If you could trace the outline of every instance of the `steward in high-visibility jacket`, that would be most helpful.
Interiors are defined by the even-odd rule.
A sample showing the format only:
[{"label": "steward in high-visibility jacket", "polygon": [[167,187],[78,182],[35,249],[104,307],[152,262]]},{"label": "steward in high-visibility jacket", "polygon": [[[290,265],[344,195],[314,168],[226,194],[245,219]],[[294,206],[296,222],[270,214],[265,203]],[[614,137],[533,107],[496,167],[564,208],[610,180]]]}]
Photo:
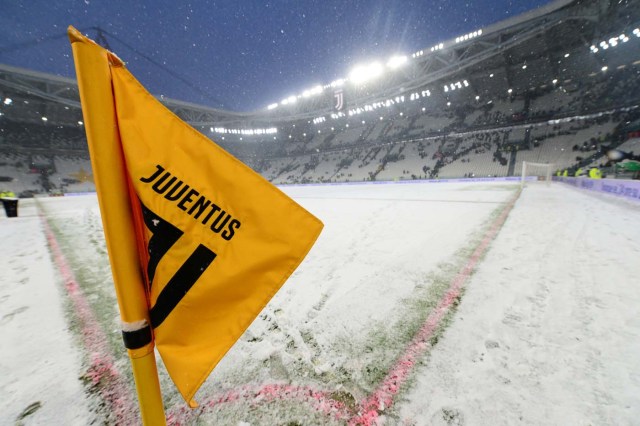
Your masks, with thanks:
[{"label": "steward in high-visibility jacket", "polygon": [[1,192],[0,193],[0,198],[16,198],[16,196],[14,192],[10,191],[3,191]]},{"label": "steward in high-visibility jacket", "polygon": [[602,173],[598,168],[594,167],[589,170],[589,178],[594,179],[601,179],[602,177]]}]

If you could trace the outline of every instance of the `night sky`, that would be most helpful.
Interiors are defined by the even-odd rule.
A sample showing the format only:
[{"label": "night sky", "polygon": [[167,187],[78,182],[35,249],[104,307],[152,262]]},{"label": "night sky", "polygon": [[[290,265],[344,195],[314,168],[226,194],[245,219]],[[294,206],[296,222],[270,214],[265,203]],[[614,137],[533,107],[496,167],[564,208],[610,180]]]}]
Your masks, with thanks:
[{"label": "night sky", "polygon": [[550,2],[550,0],[473,0],[468,2],[445,0],[296,0],[262,1],[237,0],[180,2],[175,0],[102,1],[94,0],[0,0],[0,63],[75,78],[71,51],[66,34],[67,25],[73,25],[94,40],[98,36],[94,27],[101,27],[111,49],[121,57],[135,76],[154,94],[224,109],[248,111],[264,108],[269,104],[317,85],[347,76],[354,65],[373,60],[385,61],[394,54],[410,54],[456,36],[465,34]]}]

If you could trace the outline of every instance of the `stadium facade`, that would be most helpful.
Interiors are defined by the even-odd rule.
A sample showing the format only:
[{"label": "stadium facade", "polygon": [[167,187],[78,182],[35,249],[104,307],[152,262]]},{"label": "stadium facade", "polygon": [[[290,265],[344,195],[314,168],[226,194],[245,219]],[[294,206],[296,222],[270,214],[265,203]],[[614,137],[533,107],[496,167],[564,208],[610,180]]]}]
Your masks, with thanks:
[{"label": "stadium facade", "polygon": [[[615,1],[595,0],[558,0],[543,7],[408,54],[366,64],[345,77],[276,102],[259,111],[244,113],[220,110],[164,98],[160,100],[177,115],[274,183],[300,183],[443,178],[447,177],[518,176],[522,162],[554,163],[557,169],[572,171],[607,163],[606,152],[614,148],[629,153],[635,148],[640,116],[640,0]],[[93,187],[76,81],[0,64],[0,185],[26,196],[33,193],[91,191]]]}]

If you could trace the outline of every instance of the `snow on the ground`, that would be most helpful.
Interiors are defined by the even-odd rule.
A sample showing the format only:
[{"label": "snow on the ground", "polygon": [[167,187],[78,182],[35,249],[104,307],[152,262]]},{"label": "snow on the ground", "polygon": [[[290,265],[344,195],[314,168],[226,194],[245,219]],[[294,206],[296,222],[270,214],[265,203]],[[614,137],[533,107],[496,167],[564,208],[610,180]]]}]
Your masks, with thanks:
[{"label": "snow on the ground", "polygon": [[[612,202],[558,183],[550,186],[532,184],[526,188],[467,287],[457,312],[408,387],[385,416],[387,424],[632,424],[640,415],[640,321],[635,313],[640,294],[636,281],[640,271],[639,206]],[[389,368],[440,295],[498,211],[513,194],[517,185],[502,183],[415,183],[378,185],[289,186],[282,189],[325,222],[325,229],[307,258],[207,380],[195,399],[206,404],[217,395],[243,387],[288,384],[329,392],[349,407],[369,395]],[[5,273],[0,280],[0,424],[13,424],[22,411],[37,400],[42,407],[22,420],[26,424],[82,424],[105,420],[89,409],[95,401],[86,396],[79,378],[86,370],[86,352],[69,330],[71,314],[64,315],[64,292],[51,263],[32,200],[20,200],[20,219],[0,218],[1,254]],[[79,282],[109,338],[119,368],[127,375],[128,362],[121,346],[116,311],[95,195],[38,200]],[[326,424],[329,420],[296,401],[262,404],[251,402],[221,404],[196,419],[202,424]],[[168,414],[184,406],[160,364],[161,380]]]},{"label": "snow on the ground", "polygon": [[20,424],[21,416],[25,424],[36,425],[85,425],[90,417],[83,387],[79,379],[82,370],[80,351],[71,334],[63,310],[63,291],[55,280],[56,273],[48,251],[40,220],[32,200],[19,203],[19,218],[6,219],[3,212],[0,219],[0,352],[0,425]]},{"label": "snow on the ground", "polygon": [[522,194],[510,216],[475,275],[471,279],[454,320],[432,353],[427,365],[418,371],[416,382],[399,411],[406,424],[425,425],[455,424],[496,425],[526,424],[535,425],[633,425],[640,419],[640,284],[640,205],[628,205],[588,194],[560,185],[544,186],[530,185]]}]

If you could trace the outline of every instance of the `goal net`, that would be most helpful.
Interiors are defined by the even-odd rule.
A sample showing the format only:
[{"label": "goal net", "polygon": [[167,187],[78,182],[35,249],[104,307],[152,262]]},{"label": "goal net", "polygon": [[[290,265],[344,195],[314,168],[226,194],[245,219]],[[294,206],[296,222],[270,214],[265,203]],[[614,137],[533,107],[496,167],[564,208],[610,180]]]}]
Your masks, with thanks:
[{"label": "goal net", "polygon": [[524,186],[525,182],[530,181],[544,181],[548,186],[551,182],[552,170],[555,165],[552,163],[538,163],[523,161],[522,167],[522,171],[521,186]]}]

